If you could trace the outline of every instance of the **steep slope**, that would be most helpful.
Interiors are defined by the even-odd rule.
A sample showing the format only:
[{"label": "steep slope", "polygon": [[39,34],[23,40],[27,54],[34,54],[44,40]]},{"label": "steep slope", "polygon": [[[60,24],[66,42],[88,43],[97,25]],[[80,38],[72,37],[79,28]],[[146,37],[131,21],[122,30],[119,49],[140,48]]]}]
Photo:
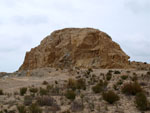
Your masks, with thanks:
[{"label": "steep slope", "polygon": [[129,60],[129,56],[125,54],[117,43],[113,42],[110,36],[109,36],[105,33],[99,30],[91,28],[68,28],[64,29],[55,31],[50,35],[45,38],[38,47],[31,49],[31,51],[26,53],[26,56],[24,62],[20,68],[19,70],[30,70],[38,68],[48,67],[67,68],[73,67],[92,68],[124,68],[128,67],[129,63],[128,58]]}]

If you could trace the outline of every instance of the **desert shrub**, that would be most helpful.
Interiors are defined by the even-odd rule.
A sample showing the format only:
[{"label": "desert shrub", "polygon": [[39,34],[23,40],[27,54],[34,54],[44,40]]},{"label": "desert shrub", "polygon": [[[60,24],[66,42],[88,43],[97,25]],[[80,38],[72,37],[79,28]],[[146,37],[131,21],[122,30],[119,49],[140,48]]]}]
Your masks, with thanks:
[{"label": "desert shrub", "polygon": [[148,109],[149,107],[149,103],[145,94],[143,93],[138,93],[137,95],[136,93],[135,102],[138,109],[144,111]]},{"label": "desert shrub", "polygon": [[81,79],[83,78],[77,80],[76,87],[77,89],[81,89],[86,90],[86,84],[85,79]]},{"label": "desert shrub", "polygon": [[24,105],[27,106],[31,105],[32,103],[33,97],[28,95],[24,97]]},{"label": "desert shrub", "polygon": [[126,80],[128,77],[128,75],[122,75],[121,78],[122,80]]},{"label": "desert shrub", "polygon": [[67,84],[67,88],[72,88],[70,89],[75,90],[76,88],[76,80],[75,80],[71,78],[70,77]]},{"label": "desert shrub", "polygon": [[17,109],[19,113],[27,113],[27,110],[25,106],[24,105],[21,105],[17,106]]},{"label": "desert shrub", "polygon": [[113,73],[109,72],[106,74],[106,78],[108,81],[111,80],[112,76],[112,74]]},{"label": "desert shrub", "polygon": [[41,106],[53,106],[55,103],[56,102],[52,97],[48,96],[43,96],[41,97],[37,97],[37,103]]},{"label": "desert shrub", "polygon": [[32,104],[29,108],[29,112],[32,113],[42,113],[42,109],[37,105],[39,104]]},{"label": "desert shrub", "polygon": [[150,75],[150,71],[149,72],[148,70],[147,75]]},{"label": "desert shrub", "polygon": [[28,90],[32,93],[37,93],[38,92],[38,88],[35,88],[33,87]]},{"label": "desert shrub", "polygon": [[122,92],[125,94],[131,95],[135,95],[140,92],[142,92],[142,89],[140,85],[136,82],[132,83],[131,82],[129,83],[124,84],[122,88]]},{"label": "desert shrub", "polygon": [[117,101],[119,100],[119,96],[115,93],[112,91],[107,91],[109,92],[104,92],[102,95],[104,100],[111,104],[112,104]]},{"label": "desert shrub", "polygon": [[121,72],[116,70],[115,72],[114,70],[114,74],[121,74]]},{"label": "desert shrub", "polygon": [[118,80],[117,83],[117,85],[122,85],[123,84],[123,80]]},{"label": "desert shrub", "polygon": [[71,105],[71,111],[76,112],[81,112],[83,110],[83,106],[81,102],[77,101],[74,101]]},{"label": "desert shrub", "polygon": [[41,87],[39,92],[41,96],[46,95],[48,95],[49,91],[49,90],[42,88]]},{"label": "desert shrub", "polygon": [[26,87],[25,87],[21,88],[20,89],[20,94],[22,97],[25,93],[26,95],[27,89]]},{"label": "desert shrub", "polygon": [[67,99],[74,100],[76,96],[75,92],[72,90],[68,90],[67,92],[66,90],[65,96]]},{"label": "desert shrub", "polygon": [[3,113],[3,111],[0,111],[0,113]]},{"label": "desert shrub", "polygon": [[2,89],[0,89],[0,95],[3,95],[4,94]]},{"label": "desert shrub", "polygon": [[49,83],[47,81],[42,81],[44,82],[41,84],[46,85]]},{"label": "desert shrub", "polygon": [[100,82],[96,84],[96,85],[92,87],[93,92],[95,93],[99,93],[103,91],[104,91],[107,86],[107,82],[106,81],[102,82],[104,81],[100,81]]}]

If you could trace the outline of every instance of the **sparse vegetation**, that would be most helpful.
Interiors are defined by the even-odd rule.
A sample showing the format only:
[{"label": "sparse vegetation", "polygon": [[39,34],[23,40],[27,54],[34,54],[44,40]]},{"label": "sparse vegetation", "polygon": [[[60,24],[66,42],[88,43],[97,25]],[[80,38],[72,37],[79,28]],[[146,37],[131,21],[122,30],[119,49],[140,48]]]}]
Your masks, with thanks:
[{"label": "sparse vegetation", "polygon": [[17,106],[17,109],[19,113],[27,113],[27,110],[25,106],[24,105],[21,105]]},{"label": "sparse vegetation", "polygon": [[131,82],[129,83],[124,84],[122,88],[122,92],[125,94],[132,95],[136,95],[138,93],[143,91],[140,85],[136,82],[132,83]]},{"label": "sparse vegetation", "polygon": [[112,76],[112,73],[110,71],[106,74],[106,78],[108,81],[111,80]]},{"label": "sparse vegetation", "polygon": [[119,96],[115,93],[112,91],[106,91],[108,92],[104,92],[102,95],[104,100],[111,104],[112,104],[117,101],[119,100]]},{"label": "sparse vegetation", "polygon": [[[25,85],[20,86],[11,92],[13,90],[8,90],[0,89],[0,113],[46,113],[51,112],[55,113],[57,112],[62,113],[81,112],[85,113],[86,112],[108,112],[108,111],[112,112],[116,112],[115,109],[110,109],[111,107],[118,108],[117,112],[125,112],[124,108],[127,110],[126,104],[130,105],[131,108],[129,112],[143,112],[149,112],[150,110],[149,93],[150,95],[149,86],[150,86],[149,81],[149,76],[145,70],[144,73],[133,71],[129,73],[125,70],[118,71],[123,73],[122,74],[114,75],[114,71],[109,71],[103,70],[99,72],[95,68],[93,71],[89,70],[76,70],[80,73],[77,74],[75,70],[72,70],[72,74],[68,80],[68,76],[62,79],[61,78],[57,79],[57,75],[55,79],[51,79],[41,78],[39,85],[37,82],[33,82],[33,84]],[[133,102],[136,104],[128,104]],[[74,71],[75,75],[72,77]],[[6,91],[4,94],[2,90]],[[44,84],[44,80],[48,80],[45,82]],[[113,103],[115,105],[109,105]],[[86,74],[88,76],[85,76],[85,72]],[[25,86],[22,88],[20,87]],[[38,80],[38,78],[35,79]]]},{"label": "sparse vegetation", "polygon": [[121,72],[116,70],[115,72],[114,70],[114,74],[121,74]]},{"label": "sparse vegetation", "polygon": [[101,93],[103,90],[104,92],[104,90],[107,86],[107,82],[106,81],[102,82],[104,81],[100,81],[100,82],[96,84],[96,85],[92,87],[93,92],[96,93]]},{"label": "sparse vegetation", "polygon": [[43,81],[42,85],[43,84],[44,85],[48,85],[48,82],[47,81]]},{"label": "sparse vegetation", "polygon": [[122,80],[126,80],[128,77],[128,75],[122,75],[121,78]]},{"label": "sparse vegetation", "polygon": [[68,90],[65,94],[66,98],[72,100],[74,100],[76,96],[75,92],[72,90]]},{"label": "sparse vegetation", "polygon": [[42,109],[37,105],[39,104],[32,104],[29,108],[29,112],[32,113],[42,113]]},{"label": "sparse vegetation", "polygon": [[46,95],[50,92],[49,91],[48,89],[40,88],[40,92],[39,90],[41,96]]},{"label": "sparse vegetation", "polygon": [[20,95],[23,96],[24,96],[25,93],[26,95],[27,89],[26,87],[22,87],[24,88],[20,88]]},{"label": "sparse vegetation", "polygon": [[32,93],[37,93],[38,92],[38,88],[35,88],[33,87],[28,90]]},{"label": "sparse vegetation", "polygon": [[142,92],[137,94],[136,93],[135,102],[138,109],[144,111],[149,109],[150,107],[150,105],[145,94]]}]

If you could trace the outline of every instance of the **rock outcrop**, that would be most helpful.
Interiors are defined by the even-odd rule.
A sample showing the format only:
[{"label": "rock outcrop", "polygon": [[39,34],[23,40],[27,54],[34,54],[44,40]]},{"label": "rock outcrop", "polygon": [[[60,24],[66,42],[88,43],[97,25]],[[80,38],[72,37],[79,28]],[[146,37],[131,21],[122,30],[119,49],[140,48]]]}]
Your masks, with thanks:
[{"label": "rock outcrop", "polygon": [[24,62],[20,68],[19,70],[30,70],[38,68],[48,67],[67,68],[73,67],[90,68],[124,68],[128,67],[129,63],[128,58],[129,60],[129,56],[125,54],[118,44],[112,41],[111,37],[105,33],[99,30],[90,28],[68,28],[64,29],[55,31],[50,35],[45,38],[38,47],[33,48],[30,52],[27,52],[25,58]]}]

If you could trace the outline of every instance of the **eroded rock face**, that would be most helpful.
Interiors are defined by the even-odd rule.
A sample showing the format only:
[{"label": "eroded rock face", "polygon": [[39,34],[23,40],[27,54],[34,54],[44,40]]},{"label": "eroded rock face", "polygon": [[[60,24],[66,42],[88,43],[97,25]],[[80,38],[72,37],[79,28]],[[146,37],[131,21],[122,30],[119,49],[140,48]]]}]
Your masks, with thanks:
[{"label": "eroded rock face", "polygon": [[26,56],[23,64],[20,68],[19,70],[30,70],[38,68],[48,67],[67,68],[73,67],[92,68],[124,68],[128,67],[129,63],[128,61],[129,57],[129,56],[125,54],[117,43],[113,42],[110,36],[109,36],[105,33],[96,29],[88,28],[68,28],[64,29],[55,31],[50,35],[45,38],[38,47],[31,49],[31,51],[26,53]]}]

